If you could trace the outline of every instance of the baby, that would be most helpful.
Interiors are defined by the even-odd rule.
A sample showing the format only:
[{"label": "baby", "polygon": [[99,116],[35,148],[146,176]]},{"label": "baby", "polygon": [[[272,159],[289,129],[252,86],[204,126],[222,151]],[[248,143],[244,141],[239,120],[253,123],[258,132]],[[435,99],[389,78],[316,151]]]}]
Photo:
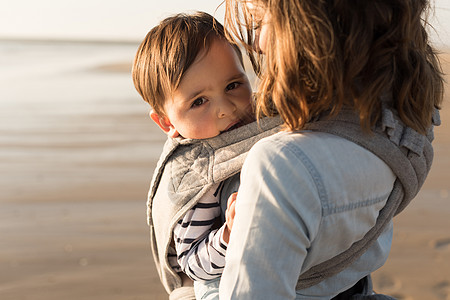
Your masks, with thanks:
[{"label": "baby", "polygon": [[[152,109],[150,113],[151,118],[171,139],[208,139],[254,121],[251,98],[252,94],[250,84],[245,72],[241,53],[238,47],[226,41],[223,26],[207,13],[199,12],[191,15],[181,14],[167,18],[149,32],[137,51],[133,69],[133,78],[136,89]],[[197,292],[197,286],[219,278],[225,265],[225,255],[233,220],[235,194],[229,199],[226,222],[217,222],[221,215],[220,202],[221,183],[214,185],[176,224],[173,231],[173,240],[176,253],[169,252],[169,265],[177,272],[183,272],[193,279],[197,298],[203,298]]]}]

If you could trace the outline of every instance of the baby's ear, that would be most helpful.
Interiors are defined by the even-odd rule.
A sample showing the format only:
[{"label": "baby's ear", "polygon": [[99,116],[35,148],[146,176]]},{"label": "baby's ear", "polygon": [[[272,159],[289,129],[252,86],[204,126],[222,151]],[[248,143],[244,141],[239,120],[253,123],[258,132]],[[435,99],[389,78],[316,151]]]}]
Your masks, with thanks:
[{"label": "baby's ear", "polygon": [[171,123],[169,119],[166,117],[161,116],[152,110],[151,112],[150,110],[150,116],[153,121],[169,136],[173,138],[179,136],[179,133]]}]

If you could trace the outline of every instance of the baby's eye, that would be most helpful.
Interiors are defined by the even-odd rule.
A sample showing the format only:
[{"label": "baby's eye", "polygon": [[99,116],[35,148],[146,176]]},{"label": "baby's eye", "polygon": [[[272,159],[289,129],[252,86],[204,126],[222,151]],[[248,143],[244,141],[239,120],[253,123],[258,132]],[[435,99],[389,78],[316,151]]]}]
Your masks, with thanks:
[{"label": "baby's eye", "polygon": [[192,107],[196,107],[200,106],[206,102],[206,99],[202,97],[195,99],[192,103],[191,107],[194,108]]},{"label": "baby's eye", "polygon": [[228,86],[227,84],[226,91],[232,90],[237,88],[240,84],[239,82],[232,82],[234,83],[230,83]]}]

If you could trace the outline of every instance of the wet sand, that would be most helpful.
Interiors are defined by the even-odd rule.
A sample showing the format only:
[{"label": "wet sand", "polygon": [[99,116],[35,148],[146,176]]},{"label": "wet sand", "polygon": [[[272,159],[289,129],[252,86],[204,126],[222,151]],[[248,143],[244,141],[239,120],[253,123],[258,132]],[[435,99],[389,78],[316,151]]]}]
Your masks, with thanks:
[{"label": "wet sand", "polygon": [[166,138],[148,117],[148,106],[142,101],[132,85],[129,69],[137,45],[110,45],[27,43],[0,44],[4,61],[0,73],[0,168],[2,172],[0,179],[0,300],[103,299],[167,299],[166,294],[159,282],[149,245],[146,217],[146,195],[154,167]]},{"label": "wet sand", "polygon": [[[98,80],[94,88],[111,87],[113,95],[92,94],[90,102],[80,103],[75,99],[59,109],[44,95],[39,102],[8,103],[0,102],[0,167],[2,171],[0,205],[0,300],[106,299],[168,299],[159,281],[150,251],[145,212],[146,196],[150,179],[165,137],[147,116],[147,108],[128,82],[123,95],[119,83],[128,78],[129,63],[120,57],[132,57],[134,49],[127,49],[121,54],[101,63],[86,62],[82,67],[78,65],[48,77],[58,84],[45,89],[57,90],[60,97],[66,97],[78,84],[61,82],[61,76],[75,76],[80,80]],[[448,87],[441,118],[443,123],[436,131],[434,165],[422,191],[410,206],[396,218],[394,244],[389,260],[374,276],[376,290],[394,295],[400,299],[450,299],[450,174],[450,95]],[[443,57],[445,73],[450,73],[450,55],[446,53]],[[31,97],[39,87],[31,83],[24,96]],[[91,91],[86,87],[76,92],[78,98]],[[11,82],[5,79],[1,83],[9,86]]]}]

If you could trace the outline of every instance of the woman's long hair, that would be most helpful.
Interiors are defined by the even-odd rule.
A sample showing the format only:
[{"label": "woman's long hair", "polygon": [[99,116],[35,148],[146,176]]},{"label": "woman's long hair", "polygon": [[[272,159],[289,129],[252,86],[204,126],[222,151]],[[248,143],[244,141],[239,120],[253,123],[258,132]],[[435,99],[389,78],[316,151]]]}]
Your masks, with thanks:
[{"label": "woman's long hair", "polygon": [[231,37],[236,38],[246,46],[255,69],[261,80],[257,95],[257,114],[271,115],[277,110],[290,130],[300,130],[308,120],[324,112],[336,113],[344,106],[354,108],[359,114],[363,128],[368,129],[381,117],[382,99],[389,105],[397,110],[402,121],[408,126],[423,134],[431,124],[431,118],[434,108],[440,108],[443,96],[443,78],[437,55],[429,43],[425,27],[429,25],[426,21],[429,4],[427,0],[283,0],[253,0],[252,4],[270,14],[270,32],[267,43],[267,48],[263,56],[258,55],[252,44],[256,27],[260,25],[263,17],[249,10],[242,0],[226,0],[225,26],[231,33]]}]

